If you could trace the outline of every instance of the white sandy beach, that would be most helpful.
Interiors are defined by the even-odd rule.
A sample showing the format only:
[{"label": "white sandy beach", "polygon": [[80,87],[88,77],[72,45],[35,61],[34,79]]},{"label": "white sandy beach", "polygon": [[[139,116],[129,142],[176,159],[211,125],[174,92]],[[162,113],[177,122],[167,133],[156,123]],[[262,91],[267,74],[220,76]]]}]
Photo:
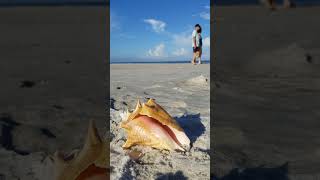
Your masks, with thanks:
[{"label": "white sandy beach", "polygon": [[104,37],[106,20],[105,13],[105,7],[82,7],[58,6],[56,7],[1,7],[0,12],[0,40],[0,79],[1,83],[0,94],[0,179],[11,180],[21,179],[26,180],[50,180],[54,178],[53,173],[54,168],[50,158],[56,150],[67,152],[82,148],[87,132],[88,124],[90,119],[94,120],[101,135],[106,135],[107,130],[105,106],[105,82],[104,77],[106,73],[105,66],[105,41]]},{"label": "white sandy beach", "polygon": [[228,179],[233,177],[253,179],[285,179],[296,180],[319,179],[320,164],[319,121],[320,59],[319,20],[320,7],[299,7],[292,9],[279,9],[274,12],[259,6],[217,6],[215,12],[217,17],[215,29],[216,37],[215,51],[216,63],[211,71],[215,71],[216,77],[212,79],[217,86],[214,96],[214,122],[215,126],[211,128],[214,133],[214,159],[211,172],[222,179]]},{"label": "white sandy beach", "polygon": [[[111,103],[110,116],[111,139],[110,148],[111,179],[129,179],[134,177],[136,179],[164,179],[168,178],[181,179],[210,179],[210,158],[209,154],[210,148],[210,106],[209,102],[210,96],[210,75],[209,64],[196,65],[186,64],[111,64],[111,86],[110,99]],[[144,155],[138,162],[131,159],[121,147],[126,140],[124,130],[119,127],[121,120],[121,114],[128,109],[131,110],[135,107],[137,100],[146,101],[148,97],[153,99],[167,110],[169,114],[177,120],[189,137],[193,145],[190,151],[185,153],[173,152],[169,153],[160,151],[155,149],[137,147],[135,148],[143,149]]]}]

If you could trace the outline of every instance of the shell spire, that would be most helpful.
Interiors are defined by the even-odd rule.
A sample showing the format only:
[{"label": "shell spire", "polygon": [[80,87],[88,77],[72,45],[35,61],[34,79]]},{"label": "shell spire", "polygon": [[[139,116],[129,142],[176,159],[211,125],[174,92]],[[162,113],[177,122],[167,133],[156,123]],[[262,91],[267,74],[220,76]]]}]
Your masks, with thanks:
[{"label": "shell spire", "polygon": [[136,106],[135,111],[141,108],[142,107],[139,99],[138,98]]},{"label": "shell spire", "polygon": [[88,131],[85,143],[81,151],[76,150],[69,154],[65,155],[59,151],[55,152],[53,159],[55,166],[55,180],[83,180],[91,176],[104,178],[105,180],[107,177],[107,143],[102,141],[94,122],[91,120],[89,123]]}]

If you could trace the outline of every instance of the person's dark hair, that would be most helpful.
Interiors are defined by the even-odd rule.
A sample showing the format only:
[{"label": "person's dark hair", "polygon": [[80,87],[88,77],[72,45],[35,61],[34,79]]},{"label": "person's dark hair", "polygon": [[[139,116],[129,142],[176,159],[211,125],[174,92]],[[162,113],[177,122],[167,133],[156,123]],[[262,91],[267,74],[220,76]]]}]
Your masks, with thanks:
[{"label": "person's dark hair", "polygon": [[202,31],[202,29],[200,25],[198,24],[196,24],[195,27],[199,27],[199,30],[196,32],[201,33]]}]

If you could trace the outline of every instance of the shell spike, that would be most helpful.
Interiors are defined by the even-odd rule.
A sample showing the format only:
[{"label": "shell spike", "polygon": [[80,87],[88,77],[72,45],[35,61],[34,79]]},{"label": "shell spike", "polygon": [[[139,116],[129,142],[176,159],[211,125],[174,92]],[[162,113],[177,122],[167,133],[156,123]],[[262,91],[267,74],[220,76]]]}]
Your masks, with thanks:
[{"label": "shell spike", "polygon": [[87,138],[85,143],[85,147],[91,146],[93,145],[102,144],[102,141],[100,136],[95,125],[94,121],[92,120],[90,120],[88,130]]},{"label": "shell spike", "polygon": [[147,102],[147,104],[154,104],[154,99],[153,98],[149,98]]},{"label": "shell spike", "polygon": [[66,164],[66,163],[63,157],[62,156],[60,151],[56,151],[53,156],[53,159],[57,167],[58,166],[59,167],[67,165]]},{"label": "shell spike", "polygon": [[128,139],[122,147],[126,149],[131,147],[133,144],[133,142],[129,140]]},{"label": "shell spike", "polygon": [[139,99],[138,98],[136,106],[135,111],[141,108],[142,106]]},{"label": "shell spike", "polygon": [[127,110],[120,114],[122,121],[126,121],[129,117],[131,113],[130,113],[128,109]]}]

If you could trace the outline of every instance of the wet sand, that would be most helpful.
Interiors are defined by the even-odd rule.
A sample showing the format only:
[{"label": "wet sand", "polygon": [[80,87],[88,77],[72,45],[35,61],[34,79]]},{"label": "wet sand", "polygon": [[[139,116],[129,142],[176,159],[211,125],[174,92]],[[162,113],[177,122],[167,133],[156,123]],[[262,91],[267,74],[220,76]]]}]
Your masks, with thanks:
[{"label": "wet sand", "polygon": [[318,21],[320,7],[299,8],[288,10],[283,9],[273,12],[261,7],[233,7],[216,7],[217,18],[216,31],[217,36],[216,53],[216,63],[213,70],[214,76],[213,80],[215,84],[214,117],[213,137],[211,140],[214,144],[214,158],[212,162],[212,172],[221,179],[240,179],[246,177],[250,179],[314,179],[320,176],[320,130],[320,116],[319,112],[320,102],[320,39],[318,35],[320,28]]}]

